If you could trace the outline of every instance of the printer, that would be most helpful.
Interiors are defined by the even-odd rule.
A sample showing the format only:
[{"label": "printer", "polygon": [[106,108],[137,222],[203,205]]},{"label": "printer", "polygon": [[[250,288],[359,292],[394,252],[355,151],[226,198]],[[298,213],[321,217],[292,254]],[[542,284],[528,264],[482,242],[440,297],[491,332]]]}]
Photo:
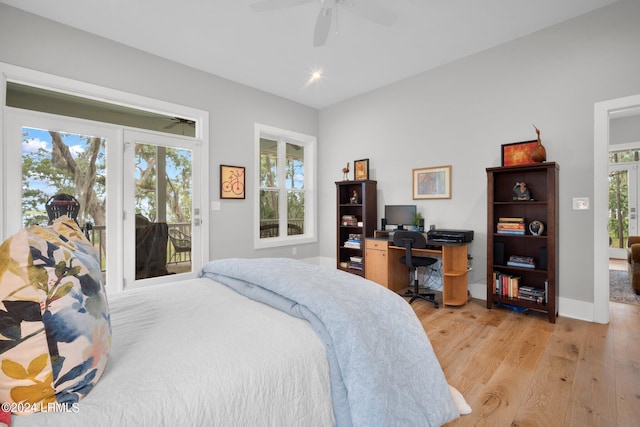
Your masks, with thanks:
[{"label": "printer", "polygon": [[463,243],[468,243],[472,241],[474,233],[473,230],[465,230],[443,229],[437,229],[435,230],[430,230],[427,234],[429,240],[434,241],[442,242]]}]

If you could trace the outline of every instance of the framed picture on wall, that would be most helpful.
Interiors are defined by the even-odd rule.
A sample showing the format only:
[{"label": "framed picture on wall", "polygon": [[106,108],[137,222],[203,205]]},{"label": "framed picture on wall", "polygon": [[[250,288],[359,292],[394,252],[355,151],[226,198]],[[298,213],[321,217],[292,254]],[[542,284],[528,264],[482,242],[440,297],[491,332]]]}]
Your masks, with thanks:
[{"label": "framed picture on wall", "polygon": [[538,142],[536,139],[531,141],[526,141],[506,144],[502,144],[502,166],[524,165],[529,164],[535,164],[531,157],[531,152],[536,146]]},{"label": "framed picture on wall", "polygon": [[363,159],[361,160],[354,160],[354,180],[358,181],[363,180],[369,180],[369,159]]},{"label": "framed picture on wall", "polygon": [[447,199],[451,198],[451,165],[445,166],[413,169],[413,199]]},{"label": "framed picture on wall", "polygon": [[240,166],[220,165],[220,199],[245,199],[245,168]]}]

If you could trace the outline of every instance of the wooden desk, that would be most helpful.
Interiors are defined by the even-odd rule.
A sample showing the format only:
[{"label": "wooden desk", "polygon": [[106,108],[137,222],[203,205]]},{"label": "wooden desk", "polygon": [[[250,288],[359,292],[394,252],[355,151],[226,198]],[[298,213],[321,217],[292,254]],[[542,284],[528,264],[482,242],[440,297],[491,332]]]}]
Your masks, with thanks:
[{"label": "wooden desk", "polygon": [[[409,275],[407,266],[399,262],[400,257],[405,256],[405,249],[392,244],[387,237],[366,238],[365,247],[365,277],[382,285],[395,292],[401,292],[408,287]],[[468,302],[467,281],[468,268],[467,259],[467,244],[451,244],[440,242],[427,242],[431,246],[438,246],[438,249],[415,249],[411,252],[421,256],[428,255],[442,258],[442,284],[443,306],[461,306]]]}]

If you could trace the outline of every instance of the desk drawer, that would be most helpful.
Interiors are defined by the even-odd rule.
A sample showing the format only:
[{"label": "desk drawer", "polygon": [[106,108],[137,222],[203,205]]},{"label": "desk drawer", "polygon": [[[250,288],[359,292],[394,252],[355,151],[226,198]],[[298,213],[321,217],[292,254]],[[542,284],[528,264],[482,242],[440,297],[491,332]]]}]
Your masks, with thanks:
[{"label": "desk drawer", "polygon": [[388,245],[388,241],[384,241],[371,239],[366,239],[366,240],[365,244],[367,249],[387,250]]}]

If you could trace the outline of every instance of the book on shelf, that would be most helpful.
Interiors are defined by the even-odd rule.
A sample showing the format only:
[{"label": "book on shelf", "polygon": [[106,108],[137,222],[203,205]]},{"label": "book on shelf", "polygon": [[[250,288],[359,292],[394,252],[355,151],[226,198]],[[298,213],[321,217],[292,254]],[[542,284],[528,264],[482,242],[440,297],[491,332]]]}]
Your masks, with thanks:
[{"label": "book on shelf", "polygon": [[542,303],[546,303],[546,291],[542,289],[536,288],[529,286],[521,286],[521,287],[517,296],[520,299],[534,302],[542,304]]},{"label": "book on shelf", "polygon": [[361,262],[356,262],[350,261],[348,264],[348,268],[356,270],[360,270],[360,271],[364,270],[363,263]]},{"label": "book on shelf", "polygon": [[546,286],[545,282],[545,289],[541,289],[530,286],[524,285],[523,286],[521,277],[504,273],[497,271],[493,271],[493,294],[499,296],[534,302],[540,304],[547,303]]},{"label": "book on shelf", "polygon": [[349,241],[349,240],[344,243],[344,247],[346,248],[357,249],[361,249],[361,242],[359,241]]},{"label": "book on shelf", "polygon": [[501,234],[518,235],[525,235],[525,231],[523,230],[497,230],[497,234]]},{"label": "book on shelf", "polygon": [[521,277],[494,271],[493,276],[493,293],[497,295],[504,296],[512,298],[517,297],[521,283]]},{"label": "book on shelf", "polygon": [[518,231],[523,230],[524,232],[524,223],[498,223],[497,228],[497,230],[514,230]]},{"label": "book on shelf", "polygon": [[363,261],[363,257],[359,256],[351,256],[350,259],[351,262],[362,263]]},{"label": "book on shelf", "polygon": [[498,221],[501,223],[523,223],[525,222],[525,218],[523,217],[499,217]]},{"label": "book on shelf", "polygon": [[346,248],[350,248],[361,249],[362,238],[362,234],[352,233],[353,234],[349,234],[348,241],[347,239],[344,243],[344,247]]},{"label": "book on shelf", "polygon": [[525,235],[525,219],[522,217],[500,217],[497,224],[496,229],[497,234],[506,234]]},{"label": "book on shelf", "polygon": [[355,226],[359,223],[355,215],[343,215],[341,221],[343,226]]},{"label": "book on shelf", "polygon": [[507,265],[510,266],[524,268],[528,268],[535,269],[536,267],[535,261],[533,257],[526,256],[512,255],[507,262]]}]

